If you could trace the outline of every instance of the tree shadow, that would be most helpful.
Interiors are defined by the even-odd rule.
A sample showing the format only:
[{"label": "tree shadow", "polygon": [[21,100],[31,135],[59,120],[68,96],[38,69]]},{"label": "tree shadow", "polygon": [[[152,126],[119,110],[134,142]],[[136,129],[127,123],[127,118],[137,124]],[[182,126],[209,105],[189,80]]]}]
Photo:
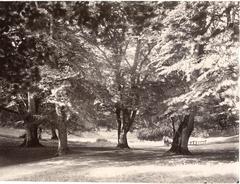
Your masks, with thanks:
[{"label": "tree shadow", "polygon": [[108,162],[108,165],[125,165],[125,166],[139,163],[143,164],[154,164],[167,165],[186,164],[214,162],[221,162],[225,163],[238,160],[238,149],[214,150],[200,150],[202,149],[193,150],[193,155],[164,155],[167,149],[160,147],[156,149],[138,149],[122,150],[112,147],[83,147],[80,146],[72,148],[72,154],[67,159],[77,160],[76,155],[88,158],[91,160],[94,160],[104,162]]},{"label": "tree shadow", "polygon": [[[151,148],[137,148],[128,150],[128,149],[123,150],[115,147],[115,144],[109,143],[102,146],[96,143],[69,142],[69,146],[70,150],[69,154],[64,156],[58,157],[53,160],[58,161],[65,160],[63,161],[74,163],[73,165],[80,165],[84,162],[91,167],[96,167],[96,164],[112,166],[111,165],[125,166],[141,164],[142,165],[146,164],[147,165],[151,164],[158,165],[167,165],[169,166],[179,164],[184,164],[215,162],[229,162],[238,160],[238,149],[230,147],[226,149],[219,149],[215,150],[214,147],[209,146],[208,149],[203,149],[203,147],[195,147],[192,151],[193,155],[167,155],[163,154],[170,148],[165,147]],[[55,157],[56,157],[57,145],[57,141],[47,140],[42,140],[41,142],[45,147],[33,148],[23,148],[18,146],[22,143],[22,139],[12,138],[4,138],[0,137],[0,167],[17,164],[23,163],[34,162]]]},{"label": "tree shadow", "polygon": [[57,147],[50,144],[45,140],[41,141],[44,147],[38,147],[30,148],[20,147],[20,146],[24,139],[14,138],[0,137],[0,167],[18,164],[32,162],[41,160],[55,157]]},{"label": "tree shadow", "polygon": [[229,162],[234,161],[234,162],[239,160],[238,153],[239,153],[238,150],[221,150],[223,151],[207,152],[203,152],[199,151],[195,152],[194,157],[201,160],[202,161],[214,161]]}]

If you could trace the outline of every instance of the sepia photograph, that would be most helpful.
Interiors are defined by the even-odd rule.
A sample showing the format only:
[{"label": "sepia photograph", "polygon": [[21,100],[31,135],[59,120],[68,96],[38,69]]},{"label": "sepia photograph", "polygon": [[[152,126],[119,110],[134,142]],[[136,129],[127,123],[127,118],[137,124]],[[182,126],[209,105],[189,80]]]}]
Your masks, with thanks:
[{"label": "sepia photograph", "polygon": [[239,183],[239,55],[239,22],[240,2],[236,1],[117,1],[0,1],[0,182],[73,182],[150,183]]}]

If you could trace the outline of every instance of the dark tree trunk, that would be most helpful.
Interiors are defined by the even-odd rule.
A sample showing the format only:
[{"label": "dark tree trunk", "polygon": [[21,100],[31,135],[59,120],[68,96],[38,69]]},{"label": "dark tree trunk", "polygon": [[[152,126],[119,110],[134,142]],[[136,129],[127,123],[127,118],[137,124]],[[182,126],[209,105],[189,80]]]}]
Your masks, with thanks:
[{"label": "dark tree trunk", "polygon": [[187,154],[191,154],[191,153],[188,148],[188,143],[189,139],[194,127],[194,115],[193,113],[189,113],[191,114],[185,116],[183,122],[182,120],[177,131],[174,136],[172,145],[169,151],[167,152],[169,153],[182,154],[186,155]]},{"label": "dark tree trunk", "polygon": [[120,148],[128,148],[129,149],[130,148],[128,144],[127,137],[127,132],[123,131],[121,131],[120,136],[119,138],[117,147]]},{"label": "dark tree trunk", "polygon": [[121,126],[122,126],[121,123],[121,109],[117,104],[116,107],[116,112],[117,126],[118,127],[117,132],[117,136],[118,142],[117,147],[119,144],[120,140]]},{"label": "dark tree trunk", "polygon": [[41,140],[42,138],[42,127],[39,127],[38,130],[38,139]]},{"label": "dark tree trunk", "polygon": [[[127,122],[125,118],[126,114],[124,114],[124,111],[120,110],[119,108],[116,112],[118,125],[118,142],[117,147],[120,148],[131,148],[128,146],[127,135],[127,134],[129,130],[127,128],[127,123],[130,123],[128,122]],[[121,111],[122,111],[122,119],[121,116]]]},{"label": "dark tree trunk", "polygon": [[173,138],[176,132],[175,126],[174,119],[175,118],[171,117],[172,124],[173,136]]},{"label": "dark tree trunk", "polygon": [[120,108],[119,105],[116,109],[117,120],[118,126],[118,142],[117,147],[120,148],[130,148],[128,144],[127,138],[127,134],[129,131],[134,121],[136,115],[136,111],[135,110],[133,111],[126,108]]},{"label": "dark tree trunk", "polygon": [[26,137],[26,142],[25,146],[29,147],[33,147],[38,146],[40,145],[38,137],[38,126],[36,125],[30,125],[29,127],[28,125]]},{"label": "dark tree trunk", "polygon": [[25,136],[24,141],[21,145],[21,146],[26,147],[40,147],[42,146],[39,141],[38,136],[38,125],[34,124],[27,124],[25,130],[26,128],[26,132]]},{"label": "dark tree trunk", "polygon": [[127,132],[128,134],[129,129],[127,129],[129,121],[129,117],[128,110],[126,108],[122,108],[122,122],[123,124],[122,129],[120,135],[118,147],[121,148],[131,148],[128,145],[127,136]]},{"label": "dark tree trunk", "polygon": [[58,136],[57,136],[55,128],[52,127],[51,130],[51,136],[52,134],[51,139],[54,140],[58,140]]}]

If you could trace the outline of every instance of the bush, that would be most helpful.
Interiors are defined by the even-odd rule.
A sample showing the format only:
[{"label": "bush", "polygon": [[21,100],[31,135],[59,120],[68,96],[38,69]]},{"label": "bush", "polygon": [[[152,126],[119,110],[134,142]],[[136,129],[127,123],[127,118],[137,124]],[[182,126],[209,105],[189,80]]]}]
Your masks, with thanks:
[{"label": "bush", "polygon": [[202,137],[206,138],[209,137],[209,134],[207,130],[203,130],[198,128],[195,128],[194,131],[193,131],[191,136],[196,137]]},{"label": "bush", "polygon": [[172,129],[170,127],[164,126],[160,128],[143,128],[139,130],[138,130],[137,134],[137,138],[141,140],[156,141],[160,141],[164,138],[162,137],[165,136],[172,137]]},{"label": "bush", "polygon": [[137,134],[137,138],[141,140],[157,141],[158,141],[162,140],[163,136],[161,131],[158,129],[151,129],[143,128],[145,129],[140,129]]}]

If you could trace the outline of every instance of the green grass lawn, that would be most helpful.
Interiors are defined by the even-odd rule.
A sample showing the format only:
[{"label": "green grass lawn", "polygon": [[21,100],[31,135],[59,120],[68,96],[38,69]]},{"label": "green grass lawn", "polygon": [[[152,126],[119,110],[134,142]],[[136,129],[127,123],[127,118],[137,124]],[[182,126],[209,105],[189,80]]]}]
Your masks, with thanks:
[{"label": "green grass lawn", "polygon": [[96,142],[86,142],[76,141],[68,143],[71,151],[67,156],[55,157],[57,141],[43,140],[41,142],[45,147],[35,148],[21,148],[17,146],[21,143],[22,139],[11,137],[4,137],[0,136],[0,180],[9,181],[64,181],[109,182],[157,182],[172,183],[176,182],[189,183],[204,182],[213,183],[236,183],[238,180],[238,139],[230,139],[226,142],[218,142],[209,144],[189,147],[193,154],[190,156],[167,156],[163,154],[170,148],[163,146],[146,147],[142,146],[129,150],[120,150],[115,147],[115,143],[107,142],[100,143]]}]

